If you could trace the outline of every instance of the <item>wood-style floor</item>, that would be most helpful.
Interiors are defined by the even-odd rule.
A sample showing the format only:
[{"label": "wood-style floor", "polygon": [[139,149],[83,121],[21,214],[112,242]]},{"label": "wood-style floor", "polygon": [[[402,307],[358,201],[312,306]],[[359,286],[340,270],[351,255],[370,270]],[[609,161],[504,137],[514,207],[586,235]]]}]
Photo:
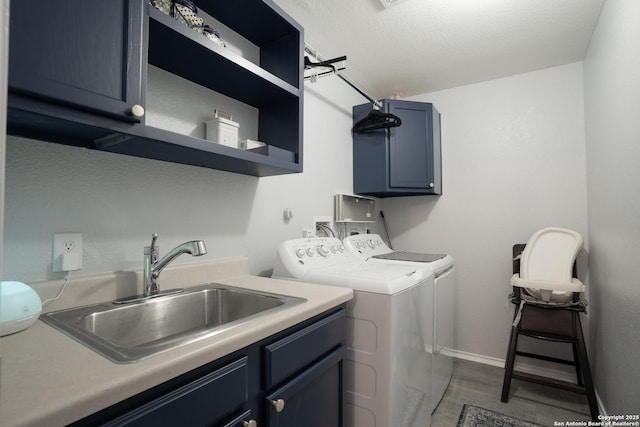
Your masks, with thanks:
[{"label": "wood-style floor", "polygon": [[555,421],[590,421],[589,410],[586,396],[570,392],[513,379],[508,404],[500,401],[504,371],[500,368],[455,358],[452,379],[442,400],[432,416],[432,427],[455,427],[464,404],[471,404],[546,426],[553,426]]}]

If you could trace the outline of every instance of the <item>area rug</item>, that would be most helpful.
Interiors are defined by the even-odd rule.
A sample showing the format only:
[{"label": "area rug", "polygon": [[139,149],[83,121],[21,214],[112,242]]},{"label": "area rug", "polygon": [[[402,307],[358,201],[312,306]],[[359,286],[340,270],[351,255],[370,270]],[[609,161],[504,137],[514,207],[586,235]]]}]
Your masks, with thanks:
[{"label": "area rug", "polygon": [[471,405],[464,404],[456,427],[545,427],[538,424],[522,420],[490,410]]}]

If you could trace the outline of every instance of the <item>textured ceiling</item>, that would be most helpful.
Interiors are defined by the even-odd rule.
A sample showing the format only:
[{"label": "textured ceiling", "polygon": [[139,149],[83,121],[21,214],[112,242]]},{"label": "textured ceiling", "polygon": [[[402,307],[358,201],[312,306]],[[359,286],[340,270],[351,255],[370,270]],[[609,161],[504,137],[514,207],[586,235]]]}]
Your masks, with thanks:
[{"label": "textured ceiling", "polygon": [[273,0],[283,9],[305,27],[305,42],[327,59],[347,55],[345,75],[374,97],[381,98],[396,95],[404,97],[541,69],[582,60],[603,4],[604,0],[408,0],[396,2],[395,6],[385,9],[380,0]]}]

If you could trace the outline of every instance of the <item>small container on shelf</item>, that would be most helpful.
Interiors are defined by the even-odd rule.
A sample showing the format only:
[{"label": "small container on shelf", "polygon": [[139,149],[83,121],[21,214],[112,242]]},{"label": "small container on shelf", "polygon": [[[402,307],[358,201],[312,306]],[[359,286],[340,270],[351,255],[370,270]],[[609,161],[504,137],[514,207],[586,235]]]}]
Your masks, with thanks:
[{"label": "small container on shelf", "polygon": [[255,140],[247,139],[240,141],[240,143],[239,148],[243,150],[254,150],[255,152],[259,152],[262,154],[266,154],[266,144],[263,142]]},{"label": "small container on shelf", "polygon": [[249,139],[240,141],[239,148],[244,150],[263,155],[276,159],[283,160],[289,162],[296,162],[296,153],[270,145],[263,142]]},{"label": "small container on shelf", "polygon": [[207,25],[204,25],[202,29],[202,33],[209,39],[213,41],[223,47],[227,47],[225,43],[221,38],[218,32],[214,30],[214,29]]},{"label": "small container on shelf", "polygon": [[196,6],[189,0],[172,0],[171,7],[171,15],[177,20],[190,28],[197,29],[202,29],[204,20],[197,16],[198,11]]},{"label": "small container on shelf", "polygon": [[239,148],[238,141],[238,135],[239,123],[232,121],[232,115],[215,109],[214,118],[206,122],[206,140],[216,143],[234,148]]},{"label": "small container on shelf", "polygon": [[172,3],[174,2],[171,0],[149,0],[149,3],[153,6],[167,15],[171,15]]}]

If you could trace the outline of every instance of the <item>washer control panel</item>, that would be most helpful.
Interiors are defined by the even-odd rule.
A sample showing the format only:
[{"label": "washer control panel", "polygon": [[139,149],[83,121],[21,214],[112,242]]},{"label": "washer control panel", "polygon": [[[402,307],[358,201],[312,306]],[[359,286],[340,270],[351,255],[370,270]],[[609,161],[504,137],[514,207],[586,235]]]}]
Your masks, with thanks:
[{"label": "washer control panel", "polygon": [[306,238],[289,240],[283,243],[279,249],[279,255],[282,259],[290,262],[294,260],[299,264],[309,268],[332,265],[342,264],[359,260],[346,251],[344,246],[340,240],[336,238],[324,238],[314,237],[312,238]]},{"label": "washer control panel", "polygon": [[357,255],[369,257],[370,256],[386,254],[393,251],[387,246],[379,235],[375,234],[358,234],[349,236],[344,239],[344,245],[347,251],[354,253]]}]

